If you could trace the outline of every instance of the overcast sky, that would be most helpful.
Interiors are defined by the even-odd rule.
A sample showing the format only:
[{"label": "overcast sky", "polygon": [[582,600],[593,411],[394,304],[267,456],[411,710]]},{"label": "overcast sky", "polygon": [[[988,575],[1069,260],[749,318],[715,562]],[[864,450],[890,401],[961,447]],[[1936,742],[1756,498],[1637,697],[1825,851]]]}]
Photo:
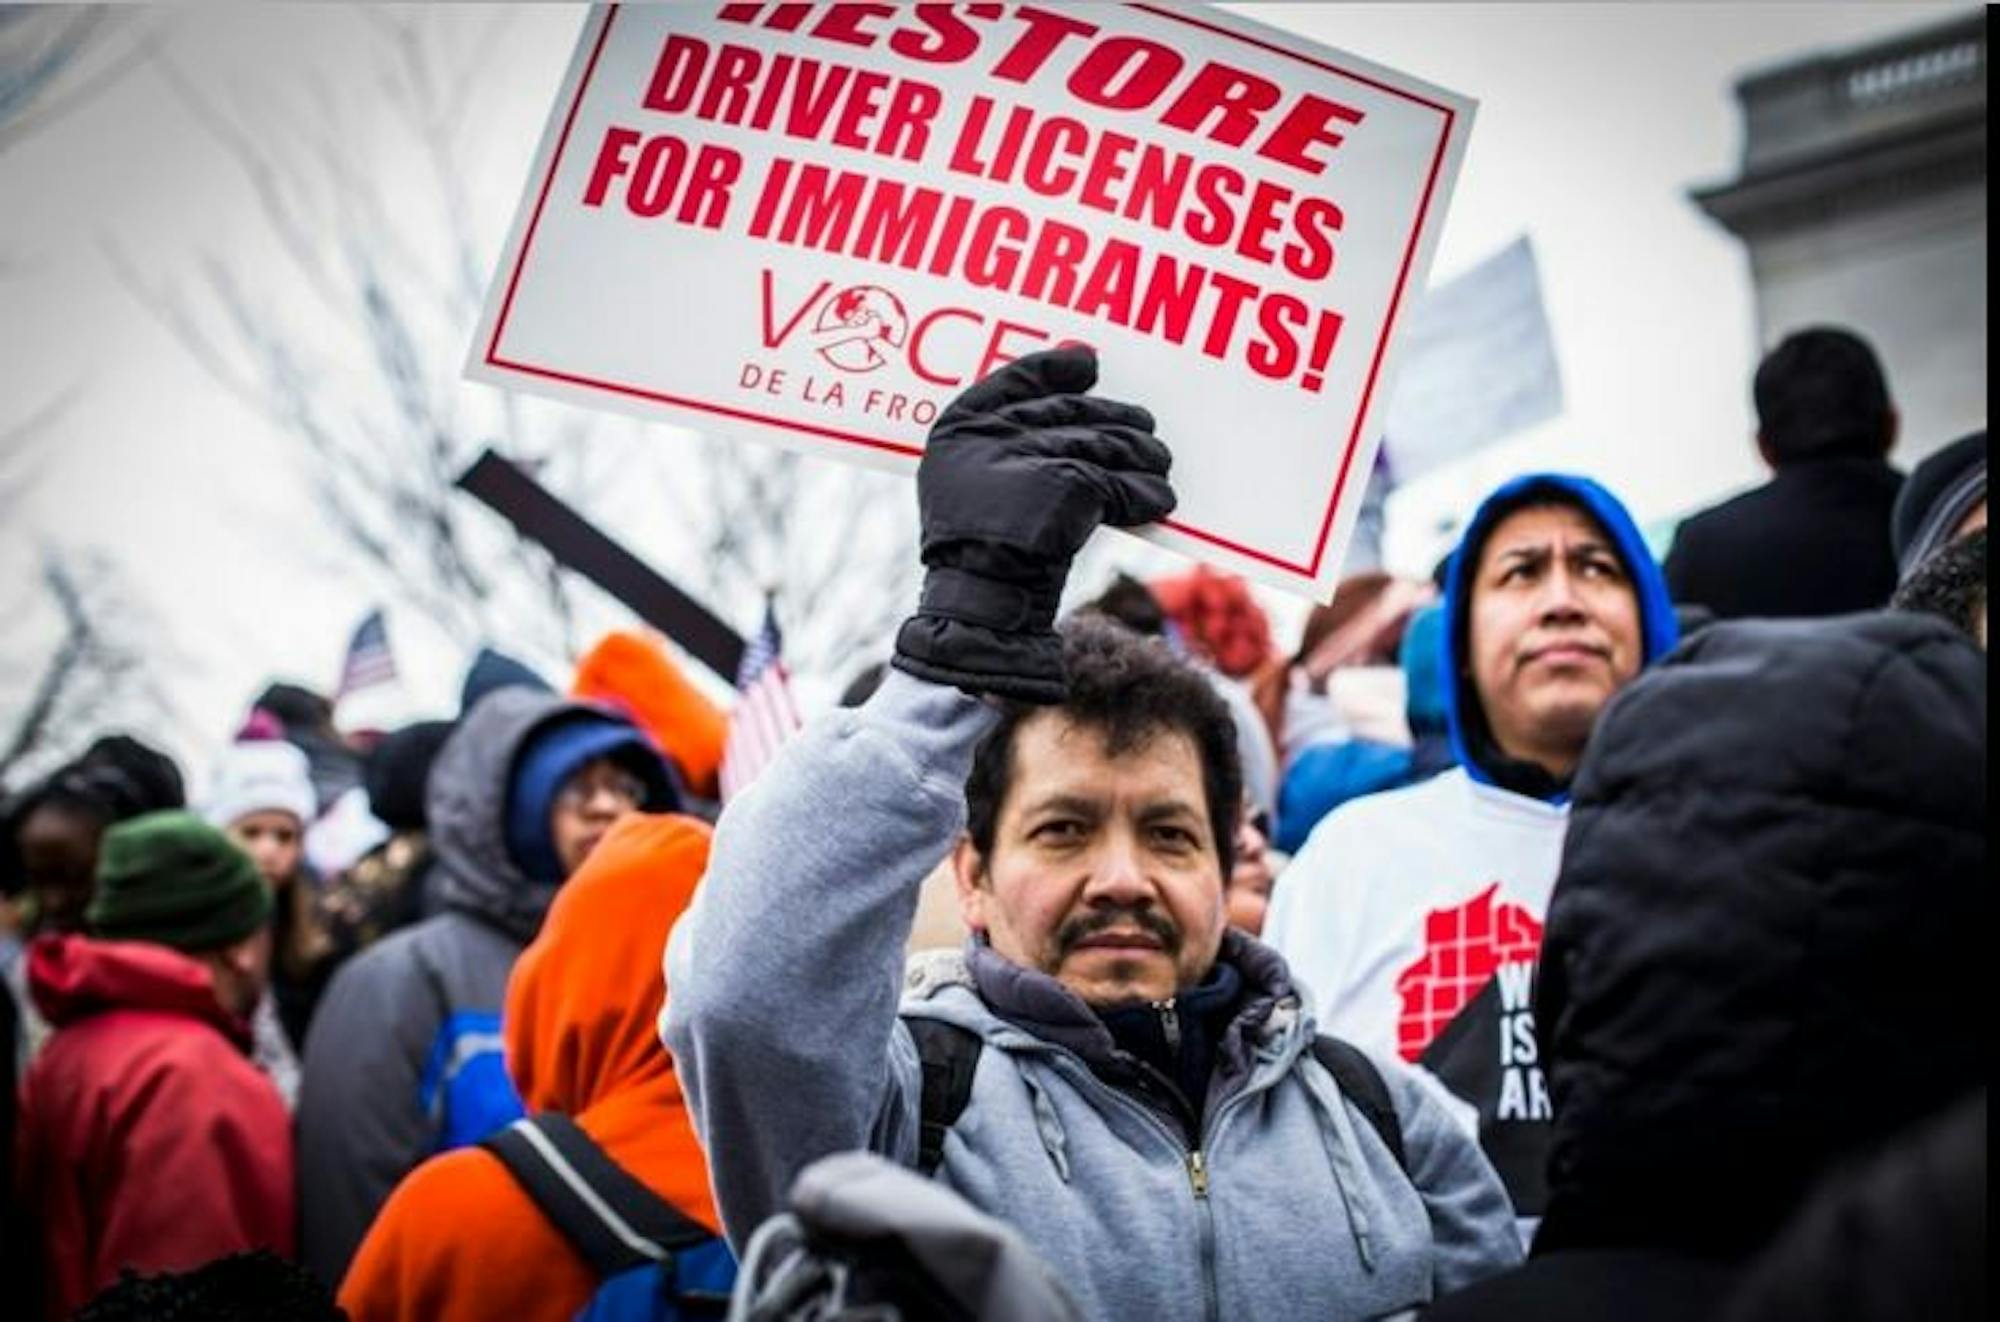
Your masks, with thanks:
[{"label": "overcast sky", "polygon": [[[57,623],[34,586],[42,548],[100,551],[158,623],[148,636],[180,720],[161,738],[199,768],[268,675],[330,685],[349,629],[384,592],[348,561],[342,544],[306,499],[296,443],[221,389],[115,272],[110,254],[122,254],[143,282],[189,289],[212,256],[253,277],[248,298],[305,308],[242,174],[168,81],[174,69],[240,126],[333,125],[356,156],[392,180],[422,173],[421,153],[379,113],[388,48],[382,23],[340,6],[229,8],[196,5],[122,12],[107,41],[151,43],[158,54],[0,156],[0,435],[48,408],[50,421],[0,455],[0,481],[16,488],[0,532],[0,604],[10,624],[0,655],[0,730],[11,725]],[[1437,529],[1501,476],[1531,465],[1575,468],[1606,480],[1646,520],[1662,519],[1757,479],[1746,384],[1758,352],[1744,250],[1686,200],[1689,187],[1731,177],[1742,145],[1732,82],[1756,67],[1966,13],[1970,5],[1481,5],[1232,6],[1478,99],[1478,117],[1432,276],[1445,280],[1527,232],[1535,243],[1568,406],[1561,419],[1397,494],[1388,551],[1395,566],[1422,573],[1437,548]],[[443,49],[481,55],[466,91],[474,128],[459,139],[470,180],[469,223],[488,258],[496,253],[583,14],[578,8],[461,6],[418,16]],[[465,657],[420,615],[392,607],[390,622],[412,715],[448,712]],[[648,492],[625,490],[588,513],[649,549],[671,539]],[[456,372],[469,324],[420,348]],[[617,445],[686,445],[667,428]],[[1274,614],[1291,626],[1303,608],[1273,599]],[[1132,563],[1159,569],[1177,562],[1135,552]]]}]

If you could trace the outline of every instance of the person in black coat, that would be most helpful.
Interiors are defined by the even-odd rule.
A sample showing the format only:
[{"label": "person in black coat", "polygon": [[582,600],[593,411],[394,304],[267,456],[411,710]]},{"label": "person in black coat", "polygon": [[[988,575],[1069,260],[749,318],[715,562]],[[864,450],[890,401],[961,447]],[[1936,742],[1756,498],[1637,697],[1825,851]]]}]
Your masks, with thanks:
[{"label": "person in black coat", "polygon": [[1960,438],[1919,462],[1900,492],[1892,514],[1892,547],[1898,559],[1902,582],[1908,582],[1934,554],[1986,526],[1986,495],[1987,437],[1983,429]]},{"label": "person in black coat", "polygon": [[1601,717],[1577,779],[1561,872],[1550,904],[1534,1005],[1554,1111],[1546,1212],[1525,1267],[1439,1302],[1425,1322],[1714,1317],[1746,1262],[1773,1240],[1824,1175],[1985,1083],[1988,956],[1984,654],[1941,619],[1886,611],[1822,621],[1738,621],[1710,626],[1622,692]]},{"label": "person in black coat", "polygon": [[1855,1165],[1844,1168],[1820,1187],[1788,1229],[1746,1271],[1723,1316],[1724,1322],[1781,1322],[1809,1318],[1817,1322],[1981,1322],[1989,1316],[1986,1304],[1987,1103],[1983,1088]]},{"label": "person in black coat", "polygon": [[1880,607],[1897,585],[1897,566],[1890,542],[1891,513],[1904,478],[1885,461],[1897,435],[1898,420],[1877,357],[1867,343],[1848,331],[1821,327],[1790,335],[1761,362],[1754,381],[1758,450],[1774,472],[1772,481],[1692,516],[1680,525],[1664,568],[1674,602],[1703,606],[1719,618],[1824,616]]}]

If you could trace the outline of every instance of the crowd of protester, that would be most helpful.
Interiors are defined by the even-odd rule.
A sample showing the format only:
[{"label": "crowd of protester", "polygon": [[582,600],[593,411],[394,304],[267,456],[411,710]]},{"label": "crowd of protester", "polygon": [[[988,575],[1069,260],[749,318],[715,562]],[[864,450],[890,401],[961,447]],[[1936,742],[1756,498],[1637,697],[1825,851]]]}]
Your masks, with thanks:
[{"label": "crowd of protester", "polygon": [[142,738],[112,732],[1,803],[0,1266],[9,1316],[441,1319],[688,1317],[1972,1318],[1984,1315],[1986,767],[1985,433],[1942,445],[1905,477],[1888,463],[1898,417],[1873,350],[1849,331],[1818,327],[1776,345],[1753,381],[1766,484],[1687,520],[1659,562],[1617,494],[1578,474],[1524,473],[1485,495],[1432,575],[1355,574],[1284,643],[1241,580],[1206,568],[1148,582],[1127,575],[1061,614],[1072,559],[1096,527],[1148,524],[1174,509],[1170,455],[1145,408],[1095,395],[1095,356],[1079,346],[1030,355],[971,387],[938,417],[917,479],[926,583],[892,648],[725,808],[718,797],[729,720],[651,635],[611,633],[559,685],[491,648],[470,661],[457,713],[391,730],[340,729],[329,699],[287,682],[259,692],[200,786]]}]

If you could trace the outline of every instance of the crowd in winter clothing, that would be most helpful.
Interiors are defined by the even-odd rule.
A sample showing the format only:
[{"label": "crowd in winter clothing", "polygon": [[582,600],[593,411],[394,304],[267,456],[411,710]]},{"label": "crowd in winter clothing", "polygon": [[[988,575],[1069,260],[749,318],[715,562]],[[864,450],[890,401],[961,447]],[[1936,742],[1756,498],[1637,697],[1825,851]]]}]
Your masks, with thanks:
[{"label": "crowd in winter clothing", "polygon": [[1113,584],[1061,611],[1071,560],[1096,527],[1151,523],[1174,509],[1169,456],[1144,408],[1098,396],[1094,353],[1073,345],[1006,364],[940,414],[917,478],[926,584],[890,651],[740,792],[719,803],[729,719],[654,635],[611,633],[558,685],[492,648],[470,660],[457,713],[387,731],[338,728],[330,700],[289,682],[264,688],[199,785],[143,739],[111,732],[0,803],[3,1192],[0,1267],[22,1316],[342,1316],[365,1320],[612,1317],[1347,1318],[1967,1318],[1984,1315],[1985,1031],[1977,1013],[1986,867],[1985,434],[1938,448],[1906,478],[1888,465],[1897,413],[1870,348],[1826,327],[1777,345],[1753,383],[1769,483],[1686,521],[1659,562],[1617,494],[1578,474],[1526,473],[1485,494],[1430,577],[1355,574],[1284,643],[1243,581],[1211,569]]}]

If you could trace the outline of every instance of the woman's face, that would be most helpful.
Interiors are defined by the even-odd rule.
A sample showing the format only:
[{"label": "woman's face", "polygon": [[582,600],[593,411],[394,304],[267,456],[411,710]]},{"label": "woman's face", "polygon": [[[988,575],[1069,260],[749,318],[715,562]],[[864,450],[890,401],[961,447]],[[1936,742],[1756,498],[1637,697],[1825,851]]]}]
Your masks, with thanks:
[{"label": "woman's face", "polygon": [[46,802],[32,810],[22,822],[17,837],[26,887],[37,903],[37,931],[80,931],[93,893],[98,844],[106,825],[99,817],[80,807]]}]

